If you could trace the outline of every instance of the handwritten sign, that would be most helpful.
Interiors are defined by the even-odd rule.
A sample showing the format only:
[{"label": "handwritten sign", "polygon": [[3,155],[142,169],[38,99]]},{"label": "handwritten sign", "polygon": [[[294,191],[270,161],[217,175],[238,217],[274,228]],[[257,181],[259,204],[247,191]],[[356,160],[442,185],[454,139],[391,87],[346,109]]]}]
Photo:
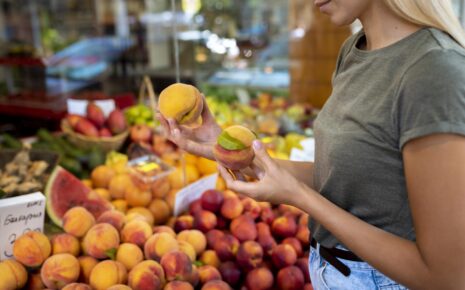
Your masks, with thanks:
[{"label": "handwritten sign", "polygon": [[215,189],[218,177],[217,173],[210,175],[205,177],[187,186],[180,190],[176,195],[174,210],[174,215],[177,216],[188,209],[190,203],[198,199],[206,190]]},{"label": "handwritten sign", "polygon": [[8,259],[12,257],[12,248],[15,241],[18,238],[24,233],[32,230],[42,232],[43,230],[45,211],[45,196],[39,192],[0,200],[0,260]]},{"label": "handwritten sign", "polygon": [[[67,107],[68,113],[73,114],[84,116],[86,115],[86,109],[88,102],[88,100],[73,99],[67,99]],[[113,99],[108,99],[110,100],[97,100],[93,102],[100,107],[106,117],[115,109],[115,103]]]}]

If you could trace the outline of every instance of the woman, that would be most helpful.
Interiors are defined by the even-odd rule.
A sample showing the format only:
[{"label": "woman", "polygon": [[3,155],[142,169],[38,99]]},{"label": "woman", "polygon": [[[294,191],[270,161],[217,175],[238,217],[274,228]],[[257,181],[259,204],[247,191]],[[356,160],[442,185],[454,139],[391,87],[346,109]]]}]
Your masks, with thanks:
[{"label": "woman", "polygon": [[[348,39],[341,50],[333,80],[333,92],[315,122],[316,155],[314,163],[298,163],[274,160],[269,157],[260,142],[254,142],[255,157],[253,165],[255,175],[260,180],[252,183],[235,180],[220,166],[220,171],[230,189],[260,200],[293,205],[307,212],[311,216],[310,228],[313,236],[310,260],[310,275],[315,289],[456,289],[465,289],[465,49],[465,36],[448,0],[316,0],[315,4],[338,25],[348,25],[356,19],[361,21],[364,29]],[[207,108],[203,113],[204,125],[194,130],[177,126],[172,120],[162,120],[170,139],[186,150],[212,159],[211,146],[220,131]]]}]

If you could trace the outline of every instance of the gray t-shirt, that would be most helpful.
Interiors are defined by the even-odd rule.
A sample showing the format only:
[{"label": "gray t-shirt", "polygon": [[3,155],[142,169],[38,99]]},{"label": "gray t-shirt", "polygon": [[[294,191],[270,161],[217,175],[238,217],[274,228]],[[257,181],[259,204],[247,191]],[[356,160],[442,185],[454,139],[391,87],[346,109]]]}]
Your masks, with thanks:
[{"label": "gray t-shirt", "polygon": [[[433,28],[424,28],[387,47],[372,51],[359,50],[356,44],[365,39],[363,31],[349,38],[342,47],[333,78],[333,92],[315,121],[314,128],[316,143],[316,151],[314,173],[315,188],[325,197],[335,204],[372,225],[409,240],[415,240],[415,233],[410,210],[402,157],[402,148],[409,140],[435,133],[453,133],[465,135],[465,50],[454,41],[449,35]],[[314,238],[324,246],[331,247],[340,244],[331,233],[311,219],[309,226]]]}]

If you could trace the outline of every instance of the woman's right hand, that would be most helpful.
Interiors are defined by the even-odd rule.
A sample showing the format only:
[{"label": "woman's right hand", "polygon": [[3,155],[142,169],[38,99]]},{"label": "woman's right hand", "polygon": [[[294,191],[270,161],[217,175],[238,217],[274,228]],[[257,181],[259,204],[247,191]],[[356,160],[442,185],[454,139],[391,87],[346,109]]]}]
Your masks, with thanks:
[{"label": "woman's right hand", "polygon": [[201,156],[210,159],[214,160],[212,149],[212,147],[216,142],[218,136],[221,132],[221,128],[217,123],[209,109],[203,94],[202,96],[203,107],[201,115],[202,119],[202,124],[197,127],[190,127],[177,124],[174,119],[165,119],[160,112],[157,112],[157,116],[163,128],[167,138],[174,143],[180,148],[192,154]]}]

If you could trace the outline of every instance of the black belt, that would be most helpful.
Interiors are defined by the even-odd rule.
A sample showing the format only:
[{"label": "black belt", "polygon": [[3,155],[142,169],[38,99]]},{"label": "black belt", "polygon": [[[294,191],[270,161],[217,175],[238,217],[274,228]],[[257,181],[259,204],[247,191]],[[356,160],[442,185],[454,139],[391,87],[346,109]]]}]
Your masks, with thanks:
[{"label": "black belt", "polygon": [[[362,262],[360,258],[354,254],[352,252],[336,248],[329,248],[325,247],[320,244],[319,249],[319,253],[327,262],[333,266],[338,270],[345,276],[349,276],[351,272],[349,267],[348,267],[343,263],[339,260],[337,258],[353,261]],[[317,249],[317,241],[312,238],[310,243],[313,248]]]}]

